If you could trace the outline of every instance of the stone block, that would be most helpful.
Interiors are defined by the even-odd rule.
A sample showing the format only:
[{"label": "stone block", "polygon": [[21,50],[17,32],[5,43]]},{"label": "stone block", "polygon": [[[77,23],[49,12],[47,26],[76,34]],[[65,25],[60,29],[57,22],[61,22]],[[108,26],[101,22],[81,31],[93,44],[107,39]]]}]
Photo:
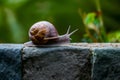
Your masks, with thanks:
[{"label": "stone block", "polygon": [[108,46],[104,48],[99,48],[101,47],[94,49],[93,54],[93,65],[92,70],[93,68],[92,73],[92,80],[120,80],[120,47],[116,46],[118,47],[110,47]]},{"label": "stone block", "polygon": [[0,80],[21,80],[21,73],[22,75],[21,70],[21,51],[23,47],[22,45],[16,44],[0,44]]},{"label": "stone block", "polygon": [[47,46],[49,47],[25,47],[23,50],[23,80],[91,80],[91,61],[90,63],[91,51],[87,48],[83,48],[76,46],[78,47],[72,46],[51,46],[53,47]]}]

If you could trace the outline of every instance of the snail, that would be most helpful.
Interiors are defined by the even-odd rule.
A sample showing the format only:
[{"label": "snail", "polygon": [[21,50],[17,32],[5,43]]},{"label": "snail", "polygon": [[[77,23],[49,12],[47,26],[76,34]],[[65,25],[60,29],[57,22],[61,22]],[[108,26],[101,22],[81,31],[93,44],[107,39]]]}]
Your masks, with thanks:
[{"label": "snail", "polygon": [[70,37],[73,33],[77,31],[78,29],[75,30],[70,33],[69,34],[70,29],[70,25],[69,27],[66,34],[62,35],[59,35],[55,27],[54,26],[54,25],[47,21],[42,21],[38,22],[32,25],[32,26],[29,31],[29,37],[31,41],[23,44],[27,45],[25,46],[39,45],[44,45],[59,44],[70,43],[71,38]]}]

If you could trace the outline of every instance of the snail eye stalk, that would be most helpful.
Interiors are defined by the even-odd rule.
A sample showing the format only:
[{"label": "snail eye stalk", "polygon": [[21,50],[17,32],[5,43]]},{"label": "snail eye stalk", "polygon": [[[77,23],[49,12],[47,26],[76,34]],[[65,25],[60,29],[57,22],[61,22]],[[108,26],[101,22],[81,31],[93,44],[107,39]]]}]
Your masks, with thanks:
[{"label": "snail eye stalk", "polygon": [[70,36],[76,32],[77,31],[79,30],[77,29],[75,30],[70,33],[69,34],[71,26],[69,25],[66,35],[67,34]]}]

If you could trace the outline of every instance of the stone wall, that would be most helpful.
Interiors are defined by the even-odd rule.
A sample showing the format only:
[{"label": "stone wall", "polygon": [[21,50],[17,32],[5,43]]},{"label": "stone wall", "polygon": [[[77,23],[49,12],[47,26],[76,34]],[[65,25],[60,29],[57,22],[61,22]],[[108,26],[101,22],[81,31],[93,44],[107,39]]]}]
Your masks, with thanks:
[{"label": "stone wall", "polygon": [[120,80],[120,44],[118,43],[99,43],[95,44],[95,43],[90,44],[86,43],[70,43],[72,44],[67,44],[56,46],[55,45],[43,46],[25,47],[24,45],[20,44],[0,44],[0,80]]}]

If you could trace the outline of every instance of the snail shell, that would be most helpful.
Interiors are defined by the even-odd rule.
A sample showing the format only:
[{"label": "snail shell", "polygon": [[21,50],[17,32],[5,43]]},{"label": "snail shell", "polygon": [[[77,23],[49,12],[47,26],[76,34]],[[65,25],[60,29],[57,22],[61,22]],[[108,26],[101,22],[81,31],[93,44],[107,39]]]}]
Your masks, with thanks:
[{"label": "snail shell", "polygon": [[59,36],[58,33],[55,28],[52,24],[46,21],[41,21],[39,22],[38,22],[33,25],[32,26],[29,31],[29,37],[30,39],[33,43],[38,45],[45,44],[50,40],[50,38]]},{"label": "snail shell", "polygon": [[32,26],[29,31],[29,37],[32,42],[30,42],[24,44],[29,46],[29,44],[32,45],[32,44],[37,45],[41,45],[54,44],[69,43],[70,43],[71,37],[70,39],[70,35],[72,35],[75,31],[76,33],[77,29],[70,33],[69,34],[70,26],[68,29],[66,34],[60,36],[57,31],[55,27],[54,28],[54,24],[53,26],[50,22],[46,21],[41,21],[39,22],[38,22],[33,25]]}]

